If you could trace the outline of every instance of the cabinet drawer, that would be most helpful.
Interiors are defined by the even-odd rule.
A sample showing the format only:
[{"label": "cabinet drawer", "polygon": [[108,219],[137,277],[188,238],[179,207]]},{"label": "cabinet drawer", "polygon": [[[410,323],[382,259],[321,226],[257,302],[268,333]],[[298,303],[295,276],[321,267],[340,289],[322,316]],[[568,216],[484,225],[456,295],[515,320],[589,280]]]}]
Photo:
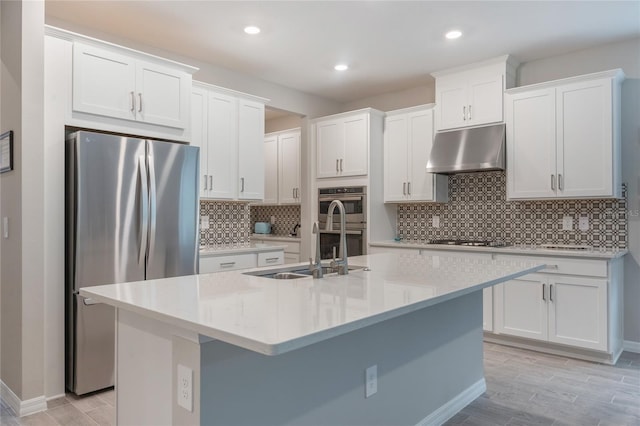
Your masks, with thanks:
[{"label": "cabinet drawer", "polygon": [[284,251],[286,253],[299,254],[300,250],[300,243],[296,242],[287,242]]},{"label": "cabinet drawer", "polygon": [[299,254],[287,253],[285,253],[284,256],[284,263],[287,264],[299,263],[300,261]]},{"label": "cabinet drawer", "polygon": [[606,260],[581,259],[567,258],[536,256],[532,257],[528,256],[508,255],[499,255],[497,259],[529,260],[529,261],[545,263],[550,266],[539,272],[541,273],[586,276],[599,277],[607,277],[608,271]]},{"label": "cabinet drawer", "polygon": [[257,265],[258,267],[275,265],[279,265],[284,263],[284,251],[275,251],[273,252],[262,252],[257,254]]},{"label": "cabinet drawer", "polygon": [[200,262],[200,273],[209,273],[227,271],[242,269],[253,268],[257,266],[257,255],[253,252],[248,254],[244,254],[224,256],[201,257]]}]

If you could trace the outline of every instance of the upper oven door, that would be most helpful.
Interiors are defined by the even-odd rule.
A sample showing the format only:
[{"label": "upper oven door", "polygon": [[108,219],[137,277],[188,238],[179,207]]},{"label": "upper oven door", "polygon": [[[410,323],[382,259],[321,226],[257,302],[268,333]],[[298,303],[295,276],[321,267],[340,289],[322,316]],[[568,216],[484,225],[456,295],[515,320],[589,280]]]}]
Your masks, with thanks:
[{"label": "upper oven door", "polygon": [[[347,223],[366,223],[365,204],[365,197],[361,195],[347,196],[338,195],[332,196],[325,196],[321,195],[319,198],[319,216],[318,218],[320,222],[327,222],[328,209],[332,201],[336,199],[341,201],[344,205],[346,220]],[[338,208],[334,209],[334,216],[333,223],[340,223],[340,216]]]}]

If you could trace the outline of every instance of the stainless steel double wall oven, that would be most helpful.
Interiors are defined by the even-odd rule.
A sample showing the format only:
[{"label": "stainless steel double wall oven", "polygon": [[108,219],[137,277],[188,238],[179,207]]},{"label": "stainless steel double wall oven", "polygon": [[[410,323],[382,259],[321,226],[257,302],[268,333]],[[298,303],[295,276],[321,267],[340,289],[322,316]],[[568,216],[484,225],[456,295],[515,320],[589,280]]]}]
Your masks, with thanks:
[{"label": "stainless steel double wall oven", "polygon": [[356,187],[344,187],[322,188],[318,189],[318,219],[320,227],[320,247],[322,259],[331,259],[333,254],[333,247],[338,251],[340,235],[340,226],[339,213],[337,209],[334,214],[334,229],[327,231],[326,226],[329,205],[334,200],[340,200],[343,204],[345,209],[347,248],[348,257],[366,254],[366,234],[367,218],[366,187],[358,186]]}]

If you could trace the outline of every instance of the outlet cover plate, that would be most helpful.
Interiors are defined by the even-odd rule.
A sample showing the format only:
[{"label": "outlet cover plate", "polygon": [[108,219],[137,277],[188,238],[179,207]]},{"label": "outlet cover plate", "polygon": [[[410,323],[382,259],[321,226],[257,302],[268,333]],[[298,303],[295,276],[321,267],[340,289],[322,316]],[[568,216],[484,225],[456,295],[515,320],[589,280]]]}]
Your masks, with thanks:
[{"label": "outlet cover plate", "polygon": [[569,231],[573,229],[573,217],[571,216],[564,216],[563,218],[562,225],[562,229],[565,230],[569,230]]}]

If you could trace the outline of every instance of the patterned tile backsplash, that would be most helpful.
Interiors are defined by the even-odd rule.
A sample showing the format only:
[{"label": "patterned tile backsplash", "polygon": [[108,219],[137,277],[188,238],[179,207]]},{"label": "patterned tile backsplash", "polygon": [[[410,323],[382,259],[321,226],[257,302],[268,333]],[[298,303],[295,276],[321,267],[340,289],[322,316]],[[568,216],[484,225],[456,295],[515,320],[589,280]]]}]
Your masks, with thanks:
[{"label": "patterned tile backsplash", "polygon": [[250,240],[251,226],[249,204],[244,202],[204,201],[200,201],[200,216],[209,216],[209,227],[204,229],[201,225],[200,242],[201,246],[213,245],[220,246],[240,246],[249,244]]},{"label": "patterned tile backsplash", "polygon": [[[435,239],[455,239],[496,240],[511,244],[537,245],[542,244],[566,244],[610,248],[627,248],[627,215],[626,188],[623,184],[623,199],[512,201],[506,201],[506,177],[503,171],[450,175],[449,180],[449,203],[399,204],[397,214],[397,235],[406,240],[425,241]],[[572,231],[562,231],[562,220],[564,216],[571,216],[574,222]],[[587,216],[590,228],[585,232],[578,229],[579,218]],[[431,219],[433,215],[440,216],[440,228],[433,228]]]},{"label": "patterned tile backsplash", "polygon": [[271,215],[275,217],[275,224],[272,225],[272,235],[287,236],[292,232],[295,225],[300,223],[301,219],[301,210],[299,205],[268,206],[252,205],[250,208],[251,214],[250,223],[252,231],[255,222],[270,222]]}]

